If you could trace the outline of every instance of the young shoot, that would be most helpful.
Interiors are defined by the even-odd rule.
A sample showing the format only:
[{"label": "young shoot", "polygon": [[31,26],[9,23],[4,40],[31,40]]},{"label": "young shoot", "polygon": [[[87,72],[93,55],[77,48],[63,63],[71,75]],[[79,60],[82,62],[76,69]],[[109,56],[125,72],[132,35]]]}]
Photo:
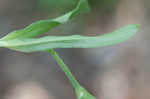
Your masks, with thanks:
[{"label": "young shoot", "polygon": [[76,93],[78,99],[96,99],[96,98],[83,88],[78,82],[63,61],[53,49],[60,48],[94,48],[108,46],[120,43],[125,41],[132,37],[138,30],[139,26],[140,25],[135,24],[131,24],[120,29],[116,30],[111,33],[107,33],[103,35],[93,36],[72,35],[70,36],[50,36],[38,37],[42,34],[47,32],[53,28],[60,25],[65,23],[76,16],[81,13],[88,12],[89,10],[89,6],[87,0],[79,0],[79,1],[76,7],[71,11],[61,16],[54,19],[43,20],[35,22],[31,24],[23,29],[18,30],[12,32],[0,39],[0,47],[2,47],[21,52],[31,53],[32,52],[47,52],[51,54],[55,59],[60,66],[60,67],[64,72],[71,83]]}]

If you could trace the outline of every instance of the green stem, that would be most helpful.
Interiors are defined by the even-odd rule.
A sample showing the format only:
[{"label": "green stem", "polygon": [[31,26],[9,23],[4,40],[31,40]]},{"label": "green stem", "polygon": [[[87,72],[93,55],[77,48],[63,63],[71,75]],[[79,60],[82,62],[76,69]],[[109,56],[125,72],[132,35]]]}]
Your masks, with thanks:
[{"label": "green stem", "polygon": [[69,69],[65,64],[63,61],[54,50],[50,49],[52,50],[49,50],[49,51],[53,56],[56,60],[58,64],[59,64],[61,68],[64,72],[73,86],[75,88],[80,87],[80,85],[75,78]]},{"label": "green stem", "polygon": [[64,72],[70,81],[74,88],[78,99],[96,99],[94,96],[89,93],[81,86],[80,85],[73,75],[69,69],[65,64],[63,61],[54,50],[50,49],[52,50],[47,51],[51,53],[56,60],[58,64],[59,64],[61,68]]}]

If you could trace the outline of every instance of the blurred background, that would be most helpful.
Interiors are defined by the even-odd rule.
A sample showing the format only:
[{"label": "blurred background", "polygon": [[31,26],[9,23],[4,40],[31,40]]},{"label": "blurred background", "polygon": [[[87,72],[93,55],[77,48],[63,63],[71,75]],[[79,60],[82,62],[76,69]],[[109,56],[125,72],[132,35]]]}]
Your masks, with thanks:
[{"label": "blurred background", "polygon": [[[83,14],[77,17],[64,25],[62,25],[52,30],[47,34],[52,35],[69,35],[73,34],[94,35],[98,35],[110,32],[114,30],[129,24],[140,24],[140,31],[131,39],[123,43],[116,45],[107,47],[91,49],[56,49],[67,65],[68,65],[72,72],[81,84],[83,86],[91,93],[97,97],[97,99],[150,99],[150,76],[150,43],[150,5],[149,7],[150,0],[88,0],[91,7],[91,12],[87,14]],[[37,53],[23,53],[12,51],[7,49],[1,48],[0,51],[0,99],[76,99],[74,91],[71,85],[66,77],[50,54],[45,52]],[[43,19],[54,18],[67,12],[74,8],[78,0],[0,0],[0,37],[5,35],[14,30],[23,28],[33,22]]]}]

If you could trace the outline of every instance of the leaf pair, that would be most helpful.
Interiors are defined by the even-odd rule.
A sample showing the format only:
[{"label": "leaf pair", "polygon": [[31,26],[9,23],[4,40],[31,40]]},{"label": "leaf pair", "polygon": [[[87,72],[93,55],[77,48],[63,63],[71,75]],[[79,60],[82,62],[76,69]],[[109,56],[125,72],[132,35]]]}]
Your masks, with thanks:
[{"label": "leaf pair", "polygon": [[33,23],[25,28],[24,29],[15,31],[0,39],[0,47],[3,47],[11,49],[18,51],[25,52],[30,52],[43,51],[55,48],[93,48],[116,44],[124,41],[128,39],[136,33],[138,29],[138,25],[136,25],[132,24],[118,30],[111,33],[105,34],[101,36],[97,36],[93,37],[77,35],[67,36],[47,36],[38,38],[34,38],[36,37],[43,33],[47,32],[51,29],[55,27],[68,21],[77,15],[82,12],[86,12],[90,9],[89,8],[87,0],[80,0],[76,8],[62,16],[59,17],[55,19],[49,20],[44,20]]}]

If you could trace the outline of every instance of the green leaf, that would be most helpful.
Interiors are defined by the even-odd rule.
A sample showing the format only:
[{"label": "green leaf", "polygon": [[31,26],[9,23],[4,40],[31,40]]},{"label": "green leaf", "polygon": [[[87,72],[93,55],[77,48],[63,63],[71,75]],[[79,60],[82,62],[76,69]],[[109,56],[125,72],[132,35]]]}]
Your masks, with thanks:
[{"label": "green leaf", "polygon": [[66,13],[66,14],[59,17],[55,19],[43,20],[36,22],[31,24],[25,28],[24,29],[15,31],[10,33],[6,36],[1,39],[3,40],[12,40],[18,38],[16,39],[21,38],[29,38],[38,36],[43,33],[47,32],[51,29],[55,27],[68,21],[77,15],[82,12],[88,12],[89,8],[87,0],[80,0],[78,4],[77,3],[77,7],[68,13]]},{"label": "green leaf", "polygon": [[25,38],[10,40],[8,41],[0,40],[0,46],[3,47],[9,48],[17,51],[26,52],[30,52],[43,51],[56,48],[92,48],[103,47],[105,46],[117,44],[129,39],[131,37],[138,31],[139,25],[138,25],[133,24],[129,25],[113,32],[111,33],[107,33],[103,35],[97,36],[92,36],[94,37],[88,36],[75,35],[69,36],[49,36],[38,38]]}]

